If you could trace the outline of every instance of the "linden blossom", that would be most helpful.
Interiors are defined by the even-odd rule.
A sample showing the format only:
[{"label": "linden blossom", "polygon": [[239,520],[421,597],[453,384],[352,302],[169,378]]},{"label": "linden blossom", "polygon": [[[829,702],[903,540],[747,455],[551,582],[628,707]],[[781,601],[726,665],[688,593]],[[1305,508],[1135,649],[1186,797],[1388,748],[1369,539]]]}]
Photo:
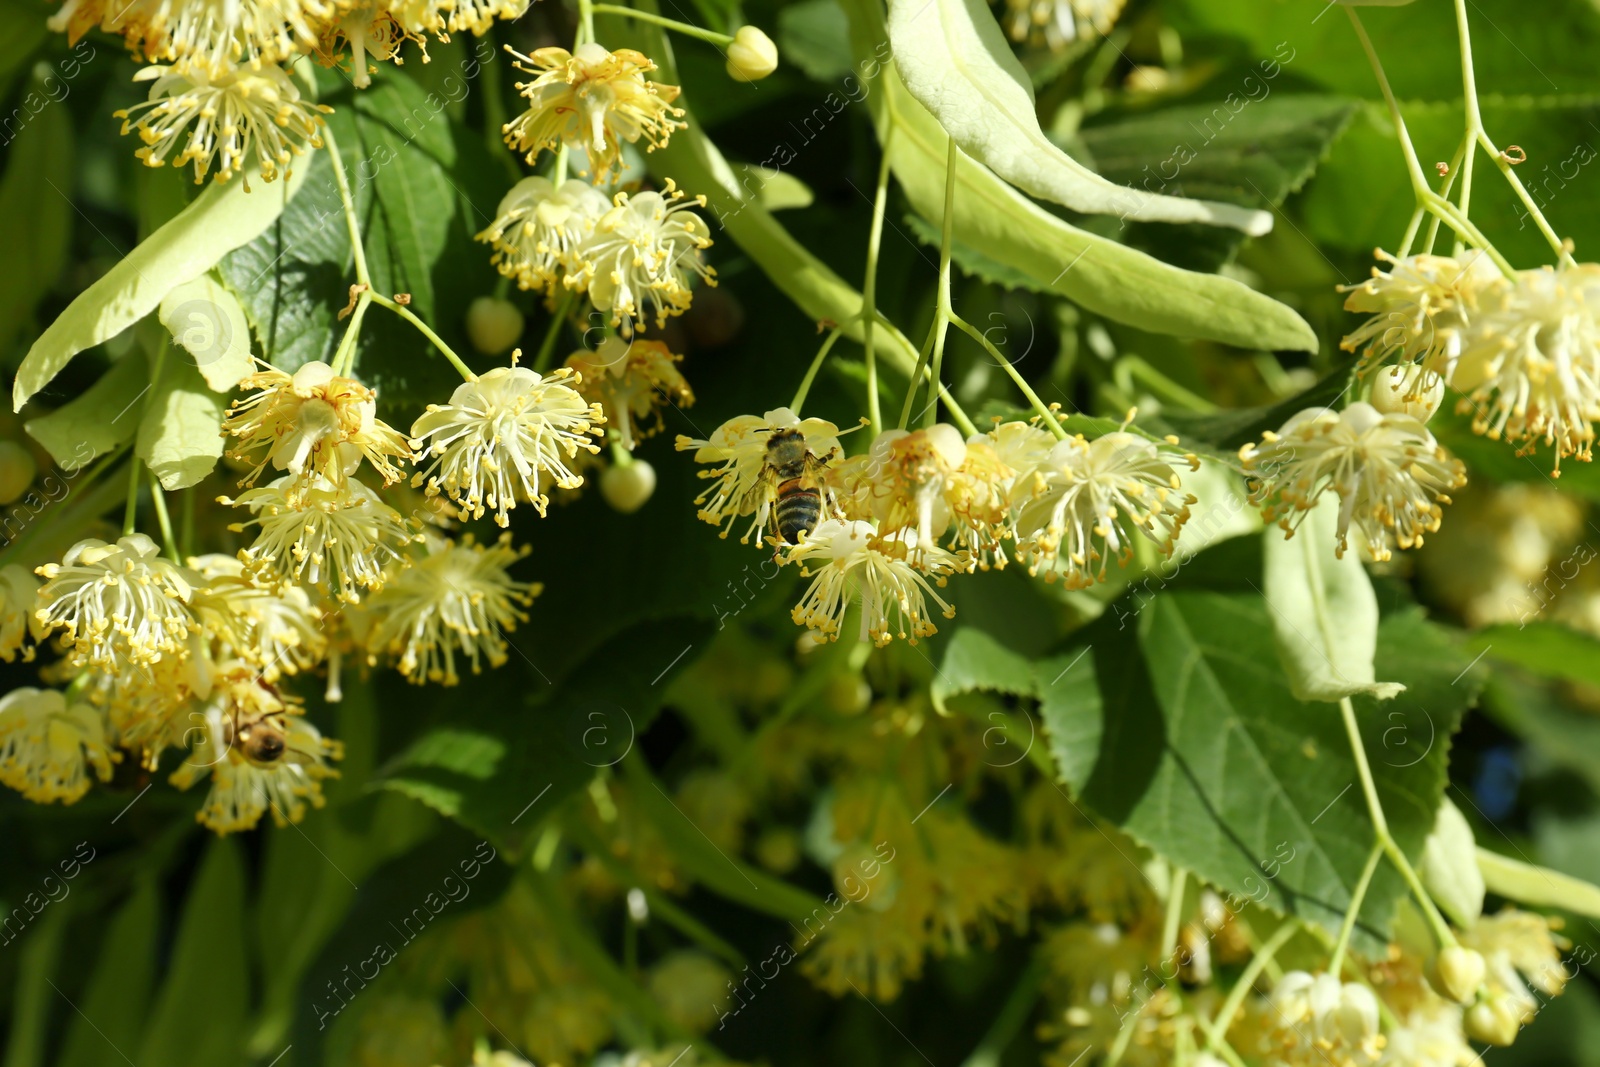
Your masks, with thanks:
[{"label": "linden blossom", "polygon": [[[414,941],[448,906],[466,901],[471,892],[470,882],[480,875],[485,865],[497,859],[497,851],[485,841],[479,843],[471,857],[458,861],[461,878],[452,873],[444,876],[438,890],[429,891],[418,905],[400,919],[400,927],[390,920],[389,925],[401,939],[398,950],[390,941],[378,941],[370,954],[353,965],[346,964],[341,970],[344,975],[336,987],[334,979],[328,979],[325,986],[338,1007],[327,1008],[314,998],[310,1007],[317,1017],[318,1031],[322,1030],[347,1007],[355,995],[377,979],[383,968],[397,958],[398,952]],[[340,997],[340,988],[346,994]]]}]

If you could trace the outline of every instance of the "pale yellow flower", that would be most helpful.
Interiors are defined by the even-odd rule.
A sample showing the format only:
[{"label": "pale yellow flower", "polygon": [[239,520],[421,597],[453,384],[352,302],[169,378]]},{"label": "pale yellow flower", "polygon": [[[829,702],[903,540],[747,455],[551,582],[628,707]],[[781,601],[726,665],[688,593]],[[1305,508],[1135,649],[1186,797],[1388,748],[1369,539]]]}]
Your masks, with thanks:
[{"label": "pale yellow flower", "polygon": [[1048,582],[1060,576],[1069,589],[1083,588],[1103,580],[1112,557],[1125,564],[1131,558],[1134,530],[1169,556],[1196,498],[1183,492],[1173,461],[1183,459],[1197,467],[1197,460],[1163,452],[1154,441],[1120,430],[1088,442],[1081,435],[1057,442],[1043,462],[1016,478],[1012,490],[1013,521],[1018,555],[1033,575],[1043,571]]},{"label": "pale yellow flower", "polygon": [[508,645],[504,635],[529,618],[524,610],[541,591],[541,585],[511,579],[507,569],[529,551],[512,549],[509,535],[505,533],[494,545],[476,545],[469,534],[457,543],[436,535],[429,536],[427,553],[398,574],[365,607],[372,623],[366,641],[372,662],[382,653],[394,657],[402,674],[415,684],[432,681],[451,686],[458,683],[457,656],[465,657],[474,675],[482,671],[483,661],[496,668],[506,662]]},{"label": "pale yellow flower", "polygon": [[239,389],[255,392],[232,403],[222,432],[241,439],[233,458],[257,464],[240,484],[253,485],[266,466],[288,473],[296,489],[319,479],[340,487],[365,459],[382,477],[386,485],[404,478],[394,460],[409,461],[413,455],[404,435],[376,417],[376,393],[352,378],[335,374],[328,364],[313,360],[291,374],[267,366],[241,380]]},{"label": "pale yellow flower", "polygon": [[88,665],[117,671],[129,664],[146,665],[169,655],[182,653],[186,637],[197,626],[187,605],[193,593],[194,576],[163,558],[153,540],[142,534],[131,534],[111,544],[95,539],[82,540],[69,549],[61,564],[47,564],[37,569],[47,582],[38,590],[36,617],[44,631],[61,630],[74,655]]},{"label": "pale yellow flower", "polygon": [[683,112],[671,105],[679,94],[679,87],[655,83],[644,78],[656,65],[639,52],[627,48],[612,52],[591,41],[570,52],[557,46],[538,49],[529,57],[513,51],[520,69],[537,77],[516,87],[530,101],[530,107],[503,127],[506,142],[532,165],[540,151],[565,144],[576,150],[587,150],[597,184],[621,167],[621,144],[644,140],[649,150],[666,145]]},{"label": "pale yellow flower", "polygon": [[1347,548],[1349,527],[1353,524],[1365,535],[1375,560],[1389,559],[1393,545],[1405,550],[1421,544],[1426,534],[1436,531],[1442,520],[1442,505],[1451,502],[1447,492],[1465,483],[1465,467],[1442,448],[1419,420],[1403,413],[1382,414],[1368,404],[1356,402],[1340,413],[1326,408],[1309,408],[1292,416],[1278,433],[1266,433],[1260,445],[1246,445],[1239,454],[1251,476],[1251,501],[1263,507],[1265,518],[1291,534],[1325,491],[1331,490],[1340,496],[1336,552],[1341,557]]},{"label": "pale yellow flower", "polygon": [[632,451],[638,442],[655,434],[663,427],[662,408],[669,405],[680,409],[693,405],[694,394],[677,367],[682,357],[671,352],[663,342],[649,340],[608,337],[594,350],[580,350],[568,358],[565,365],[578,375],[580,394],[603,407],[608,425],[615,428],[623,448]]},{"label": "pale yellow flower", "polygon": [[600,405],[587,403],[574,387],[580,382],[564,367],[545,376],[516,365],[494,369],[457,387],[447,405],[430,405],[412,427],[412,448],[436,461],[413,478],[413,487],[426,483],[429,496],[443,491],[474,519],[493,509],[497,524],[505,527],[519,495],[544,515],[550,498],[542,489],[549,482],[560,488],[576,488],[584,482],[571,463],[581,450],[597,454],[599,447],[589,435],[598,435],[605,418]]},{"label": "pale yellow flower", "polygon": [[861,605],[861,640],[869,639],[882,648],[896,636],[914,643],[937,632],[925,600],[930,596],[947,619],[954,617],[954,608],[939,596],[929,578],[940,587],[959,564],[953,555],[937,547],[920,551],[917,567],[908,562],[911,546],[903,535],[880,536],[870,522],[827,519],[786,552],[784,563],[799,563],[803,576],[815,576],[799,605],[791,612],[795,622],[826,638],[837,639],[845,611],[858,600]]},{"label": "pale yellow flower", "polygon": [[244,562],[234,556],[210,554],[189,559],[188,566],[202,576],[206,583],[196,591],[192,609],[209,637],[223,646],[220,657],[236,657],[255,664],[266,682],[275,682],[280,675],[302,672],[320,663],[328,651],[328,636],[323,614],[301,586],[278,583],[263,584],[247,573]]},{"label": "pale yellow flower", "polygon": [[249,508],[256,517],[229,527],[238,533],[253,525],[259,528],[256,540],[243,555],[251,576],[271,576],[280,586],[303,582],[327,592],[346,603],[359,602],[361,590],[376,591],[384,585],[387,565],[403,558],[398,549],[416,538],[411,523],[360,482],[350,478],[342,489],[320,479],[291,494],[290,478],[282,478],[264,487],[249,490],[236,499],[220,498],[223,504]]},{"label": "pale yellow flower", "polygon": [[574,252],[582,271],[567,278],[569,287],[585,289],[596,309],[610,313],[612,326],[619,328],[625,337],[631,336],[636,325],[653,318],[659,328],[672,316],[682,314],[691,305],[690,278],[695,275],[708,285],[715,285],[715,271],[704,262],[703,251],[712,244],[706,223],[688,207],[705,203],[703,196],[687,201],[669,178],[664,192],[617,193],[614,207],[597,221],[591,234]]},{"label": "pale yellow flower", "polygon": [[571,287],[581,291],[586,285],[586,272],[575,250],[592,235],[596,222],[612,208],[607,196],[585,181],[565,181],[558,187],[545,177],[533,176],[518,182],[500,202],[494,221],[476,237],[496,249],[492,260],[501,274],[516,280],[520,289],[544,292],[552,303],[568,277],[574,279]]},{"label": "pale yellow flower", "polygon": [[43,635],[35,611],[39,581],[27,568],[17,564],[9,564],[0,569],[0,659],[12,663],[20,651],[25,661],[32,661],[35,649],[27,642],[30,637],[37,641]]},{"label": "pale yellow flower", "polygon": [[318,131],[329,108],[304,99],[288,74],[275,64],[255,66],[187,59],[171,65],[148,66],[135,75],[135,81],[152,82],[147,101],[114,113],[123,120],[122,133],[137,129],[143,146],[134,153],[150,167],[192,165],[197,185],[215,169],[214,180],[226,181],[253,163],[265,181],[271,182],[308,148],[322,147]]},{"label": "pale yellow flower", "polygon": [[19,688],[0,698],[0,781],[36,803],[62,802],[68,804],[76,801],[91,787],[91,773],[103,781],[110,780],[115,756],[109,748],[101,713],[88,704],[69,700],[55,689]]},{"label": "pale yellow flower", "polygon": [[1088,40],[1109,34],[1127,0],[1005,0],[1004,24],[1008,34],[1018,43],[1032,43],[1057,50],[1076,40]]},{"label": "pale yellow flower", "polygon": [[1344,308],[1371,316],[1358,329],[1343,339],[1340,347],[1351,352],[1364,350],[1363,369],[1391,361],[1420,364],[1427,377],[1422,386],[1429,387],[1455,364],[1478,313],[1481,299],[1505,281],[1486,253],[1471,251],[1458,258],[1421,254],[1397,259],[1379,250],[1378,258],[1390,265],[1388,270],[1372,269],[1372,277],[1357,285],[1339,287],[1348,294]]}]

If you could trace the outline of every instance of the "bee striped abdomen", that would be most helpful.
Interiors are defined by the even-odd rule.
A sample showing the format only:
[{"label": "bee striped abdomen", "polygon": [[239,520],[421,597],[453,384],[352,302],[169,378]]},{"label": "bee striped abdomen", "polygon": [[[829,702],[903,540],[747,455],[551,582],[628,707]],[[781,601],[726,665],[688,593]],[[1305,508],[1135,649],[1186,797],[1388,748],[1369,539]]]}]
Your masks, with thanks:
[{"label": "bee striped abdomen", "polygon": [[800,478],[792,478],[781,483],[778,488],[775,508],[776,526],[781,540],[791,544],[798,543],[801,532],[815,529],[821,514],[821,497],[818,490],[805,487]]}]

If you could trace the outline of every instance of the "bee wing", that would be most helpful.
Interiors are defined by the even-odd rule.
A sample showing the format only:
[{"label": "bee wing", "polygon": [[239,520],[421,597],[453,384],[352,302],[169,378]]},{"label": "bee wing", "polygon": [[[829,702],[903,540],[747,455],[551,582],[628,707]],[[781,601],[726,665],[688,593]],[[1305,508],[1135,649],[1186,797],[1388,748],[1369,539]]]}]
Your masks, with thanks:
[{"label": "bee wing", "polygon": [[826,469],[836,456],[838,449],[831,449],[825,456],[819,456],[815,453],[808,450],[804,458],[804,473],[812,479],[813,484],[817,483],[819,475]]},{"label": "bee wing", "polygon": [[739,513],[744,514],[756,511],[764,504],[770,502],[776,492],[777,482],[777,471],[768,463],[763,468],[755,483],[746,493],[740,502]]}]

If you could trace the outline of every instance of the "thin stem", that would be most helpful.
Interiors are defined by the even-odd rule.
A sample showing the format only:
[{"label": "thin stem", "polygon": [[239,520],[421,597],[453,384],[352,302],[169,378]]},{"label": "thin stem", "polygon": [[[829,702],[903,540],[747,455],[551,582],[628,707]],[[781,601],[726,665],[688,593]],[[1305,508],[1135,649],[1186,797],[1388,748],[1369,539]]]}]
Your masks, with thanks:
[{"label": "thin stem", "polygon": [[890,171],[890,155],[895,126],[892,115],[887,124],[881,147],[882,151],[873,206],[873,216],[867,251],[863,292],[863,342],[865,357],[869,424],[874,438],[883,430],[878,385],[876,355],[873,336],[877,318],[876,303],[877,272],[886,207],[887,188]]},{"label": "thin stem", "polygon": [[[931,381],[942,382],[942,363],[948,324],[952,314],[951,283],[951,260],[953,240],[954,198],[957,179],[957,168],[959,160],[959,148],[953,137],[948,137],[947,176],[942,218],[938,299],[940,311],[937,321],[933,352]],[[926,409],[924,425],[931,428],[937,421],[938,404],[936,391],[930,388],[930,402]]]},{"label": "thin stem", "polygon": [[150,471],[150,486],[152,498],[167,555],[175,563],[181,563],[174,533],[163,490],[154,473]]},{"label": "thin stem", "polygon": [[[1449,170],[1439,191],[1441,197],[1448,199],[1457,177],[1462,173],[1463,162],[1472,143],[1470,134],[1465,136],[1449,163]],[[1431,253],[1434,247],[1441,220],[1436,216],[1431,218],[1425,240],[1424,253]],[[1467,210],[1463,204],[1462,211]],[[1402,257],[1407,253],[1401,252]]]},{"label": "thin stem", "polygon": [[573,295],[569,292],[564,292],[560,301],[553,314],[552,320],[535,358],[532,368],[536,373],[544,373],[549,366],[559,336],[573,302]]},{"label": "thin stem", "polygon": [[[1465,0],[1456,0],[1455,4],[1469,139],[1481,144],[1494,160],[1499,170],[1513,189],[1561,261],[1571,264],[1572,258],[1564,242],[1555,232],[1536,203],[1515,174],[1509,161],[1488,136],[1483,126],[1475,82],[1475,72]],[[1465,215],[1470,201],[1470,170],[1464,175],[1461,209]],[[1470,168],[1471,150],[1469,146],[1467,157]]]},{"label": "thin stem", "polygon": [[1437,216],[1469,242],[1479,247],[1491,258],[1507,277],[1515,277],[1515,270],[1498,250],[1450,203],[1433,192],[1426,179],[1396,98],[1374,47],[1354,7],[1346,5],[1345,10],[1373,70],[1395,125],[1413,190],[1419,204]]},{"label": "thin stem", "polygon": [[354,264],[358,283],[370,286],[371,282],[355,207],[341,153],[331,127],[323,125],[321,133],[327,148],[336,183],[339,191],[346,220],[354,259]]},{"label": "thin stem", "polygon": [[466,381],[477,381],[477,376],[461,359],[432,329],[405,306],[373,292],[371,296],[372,301],[394,312],[417,328],[447,359],[458,371]]},{"label": "thin stem", "polygon": [[1236,982],[1215,1018],[1211,1020],[1206,1033],[1208,1047],[1215,1048],[1225,1044],[1225,1036],[1228,1028],[1261,973],[1279,950],[1298,930],[1298,923],[1292,919],[1287,919],[1256,951]]},{"label": "thin stem", "polygon": [[[1415,209],[1409,222],[1396,257],[1404,260],[1409,254],[1423,219],[1427,213],[1423,207],[1419,205]],[[1433,224],[1436,228],[1438,219],[1433,219]]]},{"label": "thin stem", "polygon": [[842,327],[835,327],[829,334],[812,361],[789,406],[796,415],[800,413],[814,381],[826,357],[842,333]]},{"label": "thin stem", "polygon": [[332,366],[335,373],[341,375],[349,375],[353,365],[356,346],[366,311],[372,299],[371,290],[363,290],[358,296],[347,327],[333,359]]},{"label": "thin stem", "polygon": [[1042,957],[1036,953],[1007,997],[989,1028],[971,1054],[962,1062],[961,1067],[999,1067],[1004,1053],[1028,1019],[1029,1014],[1037,1000],[1046,968]]},{"label": "thin stem", "polygon": [[[952,420],[963,433],[970,437],[978,433],[976,427],[955,398],[943,385],[938,384],[939,394]],[[897,327],[879,311],[875,316],[878,325],[886,329],[894,330],[899,335]],[[924,366],[914,365],[912,375],[926,378],[928,369]]]},{"label": "thin stem", "polygon": [[1336,976],[1340,974],[1345,952],[1367,892],[1380,860],[1384,854],[1382,843],[1375,843],[1353,893],[1331,957],[1328,972]]},{"label": "thin stem", "polygon": [[592,42],[596,40],[594,25],[594,15],[595,5],[589,0],[578,0],[578,5],[580,16],[580,30],[583,36],[583,41]]},{"label": "thin stem", "polygon": [[1426,917],[1441,947],[1456,945],[1456,939],[1409,860],[1392,837],[1368,762],[1352,702],[1347,697],[1340,700],[1341,714],[1356,764],[1378,845],[1401,874]]},{"label": "thin stem", "polygon": [[140,486],[139,474],[142,466],[142,461],[136,456],[131,458],[123,525],[122,536],[132,535],[136,529],[137,503]]},{"label": "thin stem", "polygon": [[725,47],[735,40],[732,36],[672,19],[653,13],[613,4],[599,3],[592,5],[592,12],[632,18]]},{"label": "thin stem", "polygon": [[1182,907],[1186,888],[1188,873],[1186,869],[1177,868],[1172,878],[1172,883],[1167,900],[1160,945],[1160,959],[1164,961],[1170,958],[1175,951],[1182,917]]},{"label": "thin stem", "polygon": [[951,315],[952,324],[965,332],[985,348],[989,355],[1004,369],[1040,416],[1047,429],[1059,439],[1064,439],[1069,436],[1057,419],[1055,413],[1037,394],[1028,382],[988,339],[984,334],[958,316]]}]

